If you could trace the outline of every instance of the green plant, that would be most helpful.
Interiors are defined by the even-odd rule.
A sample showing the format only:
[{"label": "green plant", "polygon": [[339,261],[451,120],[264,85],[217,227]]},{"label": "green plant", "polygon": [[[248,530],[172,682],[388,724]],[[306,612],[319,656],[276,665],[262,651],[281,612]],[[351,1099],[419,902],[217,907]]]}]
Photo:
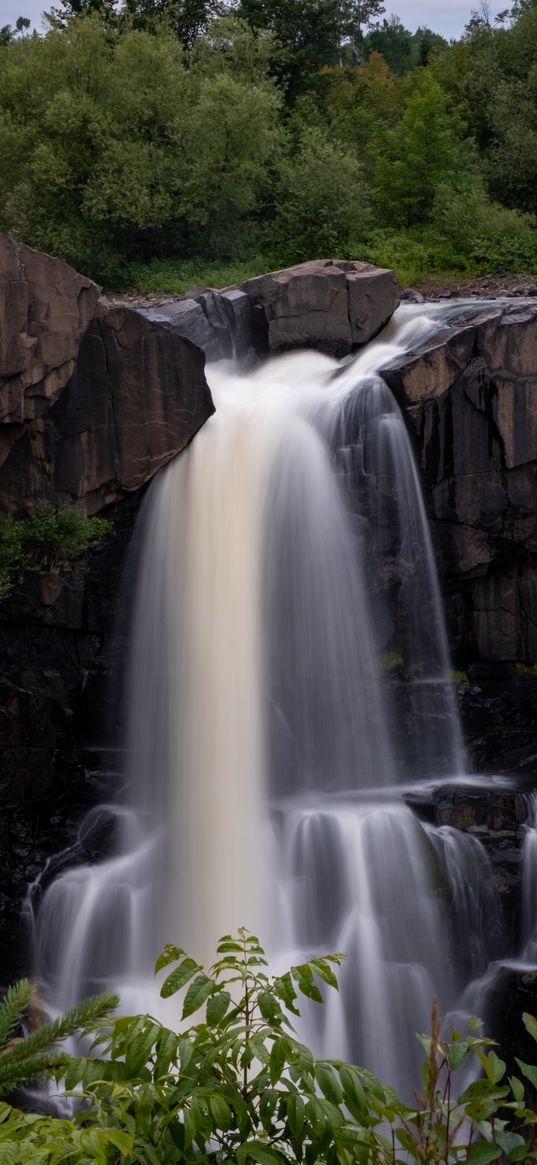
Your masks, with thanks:
[{"label": "green plant", "polygon": [[514,668],[515,674],[518,676],[537,676],[537,664],[533,664],[515,663]]},{"label": "green plant", "polygon": [[[165,999],[183,991],[182,1022],[188,1024],[178,1034],[146,1014],[103,1021],[94,1046],[100,1055],[56,1065],[70,1089],[83,1083],[85,1102],[71,1121],[21,1113],[0,1102],[0,1162],[4,1165],[89,1165],[205,1165],[209,1162],[236,1165],[409,1165],[485,1165],[500,1159],[510,1165],[537,1159],[537,1113],[526,1102],[526,1087],[537,1088],[537,1067],[517,1059],[520,1076],[506,1076],[506,1065],[495,1052],[493,1041],[477,1033],[479,1021],[470,1020],[466,1036],[454,1030],[443,1036],[437,1006],[433,1010],[431,1034],[419,1037],[426,1054],[422,1072],[422,1086],[414,1105],[406,1104],[365,1070],[338,1060],[319,1060],[295,1038],[289,1017],[298,1016],[297,993],[321,1003],[318,980],[337,988],[336,971],[341,955],[312,959],[275,978],[267,975],[265,955],[257,939],[242,928],[237,937],[225,936],[219,943],[217,960],[207,973],[179,947],[167,946],[157,962],[157,971],[175,964],[160,989]],[[525,1028],[537,1041],[537,1020],[524,1013]],[[190,1018],[203,1009],[203,1018],[193,1025]],[[457,1075],[464,1066],[468,1083]]]},{"label": "green plant", "polygon": [[[475,1034],[479,1021],[470,1019],[468,1034],[464,1036],[452,1030],[449,1039],[443,1039],[436,1004],[433,1009],[431,1034],[419,1037],[426,1053],[422,1071],[422,1093],[416,1093],[416,1108],[398,1105],[392,1125],[394,1160],[396,1142],[403,1150],[407,1158],[420,1163],[453,1163],[464,1162],[468,1165],[484,1165],[500,1159],[512,1165],[516,1162],[535,1160],[537,1141],[537,1113],[526,1105],[524,1083],[517,1077],[506,1078],[506,1063],[494,1052],[494,1041]],[[476,1056],[481,1073],[478,1077],[474,1071],[470,1082],[459,1095],[455,1094],[456,1073],[471,1056]],[[537,1083],[537,1068],[517,1060],[523,1076],[534,1088]],[[537,1041],[537,1021],[525,1012],[523,1019],[527,1029]]]},{"label": "green plant", "polygon": [[282,976],[270,977],[266,972],[266,959],[257,939],[242,928],[236,938],[226,935],[218,945],[218,959],[207,973],[179,947],[168,946],[157,962],[157,970],[176,963],[160,989],[164,998],[186,988],[182,1009],[183,1022],[203,1007],[204,1019],[177,1035],[148,1016],[117,1018],[110,1037],[103,1036],[108,1059],[75,1062],[65,1077],[70,1087],[81,1082],[93,1105],[92,1116],[99,1127],[118,1126],[127,1129],[135,1144],[129,1162],[170,1163],[220,1161],[277,1165],[293,1161],[347,1163],[378,1157],[380,1150],[374,1126],[379,1122],[391,1095],[368,1071],[339,1061],[318,1060],[294,1036],[288,1014],[298,1017],[297,992],[322,1003],[318,980],[337,988],[334,970],[342,956],[332,955],[295,966]]},{"label": "green plant", "polygon": [[65,1054],[57,1050],[57,1043],[75,1034],[84,1035],[95,1030],[117,1005],[117,997],[110,994],[102,994],[87,999],[56,1019],[45,1023],[41,1022],[25,1035],[16,1035],[24,1016],[36,1011],[36,988],[28,979],[23,979],[9,988],[0,1004],[0,1096],[5,1096],[14,1089],[42,1074],[49,1075],[65,1069],[69,1061]]},{"label": "green plant", "polygon": [[38,505],[33,515],[24,519],[16,519],[11,515],[0,516],[0,602],[6,599],[12,591],[16,577],[28,571],[48,576],[57,576],[71,569],[74,561],[112,529],[108,520],[98,517],[87,517],[78,506],[66,505],[55,508],[47,501]]}]

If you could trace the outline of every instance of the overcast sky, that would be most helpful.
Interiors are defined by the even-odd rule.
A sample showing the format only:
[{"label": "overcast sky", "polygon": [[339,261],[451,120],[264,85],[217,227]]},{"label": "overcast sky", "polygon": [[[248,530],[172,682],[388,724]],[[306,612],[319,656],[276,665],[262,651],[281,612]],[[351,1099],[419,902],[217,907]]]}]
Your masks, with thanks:
[{"label": "overcast sky", "polygon": [[[395,11],[407,28],[414,30],[420,25],[425,25],[447,37],[454,37],[460,35],[471,14],[472,9],[478,8],[480,0],[424,0],[386,0],[386,16]],[[19,15],[23,15],[31,19],[36,26],[40,27],[40,15],[44,8],[50,8],[55,0],[0,0],[0,25],[13,24]],[[491,0],[490,8],[493,15],[509,6],[508,0]]]}]

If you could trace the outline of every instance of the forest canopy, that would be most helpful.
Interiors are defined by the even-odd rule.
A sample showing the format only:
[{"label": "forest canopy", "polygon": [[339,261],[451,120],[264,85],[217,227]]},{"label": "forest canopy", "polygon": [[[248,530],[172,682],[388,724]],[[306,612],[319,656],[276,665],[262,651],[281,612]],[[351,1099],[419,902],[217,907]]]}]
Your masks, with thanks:
[{"label": "forest canopy", "polygon": [[460,39],[448,43],[426,26],[412,33],[377,0],[85,0],[57,0],[47,13],[45,32],[32,34],[24,17],[0,31],[0,228],[29,244],[59,256],[108,286],[163,286],[172,269],[186,280],[198,271],[218,272],[232,264],[255,270],[325,255],[367,259],[396,268],[403,283],[431,272],[533,271],[537,266],[537,0],[519,0],[492,23],[485,3],[472,17]]}]

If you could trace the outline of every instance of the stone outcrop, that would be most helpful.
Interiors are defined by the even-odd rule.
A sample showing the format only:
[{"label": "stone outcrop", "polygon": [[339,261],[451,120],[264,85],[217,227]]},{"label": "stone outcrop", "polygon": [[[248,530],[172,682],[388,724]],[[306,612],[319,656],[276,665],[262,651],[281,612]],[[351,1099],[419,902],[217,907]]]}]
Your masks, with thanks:
[{"label": "stone outcrop", "polygon": [[382,373],[408,415],[421,465],[445,594],[451,648],[458,660],[520,660],[531,664],[537,661],[537,304],[500,305],[484,309],[476,304],[475,317],[425,349]]},{"label": "stone outcrop", "polygon": [[28,509],[44,498],[79,501],[92,514],[148,482],[160,467],[183,449],[215,409],[204,375],[204,353],[188,340],[126,308],[116,308],[92,319],[80,344],[76,366],[57,399],[43,415],[19,426],[10,451],[0,469],[0,495],[3,507],[12,510]]},{"label": "stone outcrop", "polygon": [[272,354],[295,348],[311,347],[337,357],[347,355],[357,346],[365,344],[379,332],[393,314],[399,300],[398,289],[393,272],[375,267],[367,263],[338,260],[316,260],[249,280],[241,285],[257,309],[263,311],[267,333],[267,350]]},{"label": "stone outcrop", "polygon": [[99,297],[99,288],[61,261],[39,253],[0,234],[0,423],[10,426],[19,425],[42,415],[59,396],[73,372],[81,338],[95,312]]}]

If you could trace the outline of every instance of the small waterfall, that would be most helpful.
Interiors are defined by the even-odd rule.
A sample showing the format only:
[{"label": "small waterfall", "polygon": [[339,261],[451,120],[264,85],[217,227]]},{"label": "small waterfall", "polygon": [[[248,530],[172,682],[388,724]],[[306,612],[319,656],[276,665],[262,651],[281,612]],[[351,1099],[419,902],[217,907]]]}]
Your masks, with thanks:
[{"label": "small waterfall", "polygon": [[[47,889],[36,922],[36,963],[53,1005],[59,1007],[104,984],[119,990],[125,1009],[159,1009],[151,972],[154,957],[165,942],[178,942],[199,959],[211,961],[217,936],[245,924],[266,940],[275,967],[303,955],[337,948],[348,953],[339,997],[334,994],[324,1010],[307,1009],[308,1032],[324,1053],[358,1059],[404,1091],[412,1090],[421,1056],[413,1034],[428,1027],[434,994],[446,1010],[455,1005],[460,979],[449,944],[450,923],[479,931],[467,963],[472,975],[482,966],[487,946],[483,912],[496,909],[493,892],[470,890],[468,882],[491,877],[479,842],[422,825],[402,802],[404,780],[464,772],[464,754],[454,701],[437,578],[418,477],[401,413],[377,372],[384,364],[444,326],[441,311],[403,308],[380,339],[345,366],[312,352],[280,357],[244,377],[226,365],[207,369],[217,411],[193,442],[150,486],[142,514],[143,540],[131,641],[126,779],[115,854],[107,862],[71,868]],[[382,673],[381,654],[395,645],[402,658],[413,728],[404,734],[394,692]]]},{"label": "small waterfall", "polygon": [[537,793],[533,792],[528,797],[529,816],[523,850],[521,886],[521,954],[524,962],[537,965]]}]

